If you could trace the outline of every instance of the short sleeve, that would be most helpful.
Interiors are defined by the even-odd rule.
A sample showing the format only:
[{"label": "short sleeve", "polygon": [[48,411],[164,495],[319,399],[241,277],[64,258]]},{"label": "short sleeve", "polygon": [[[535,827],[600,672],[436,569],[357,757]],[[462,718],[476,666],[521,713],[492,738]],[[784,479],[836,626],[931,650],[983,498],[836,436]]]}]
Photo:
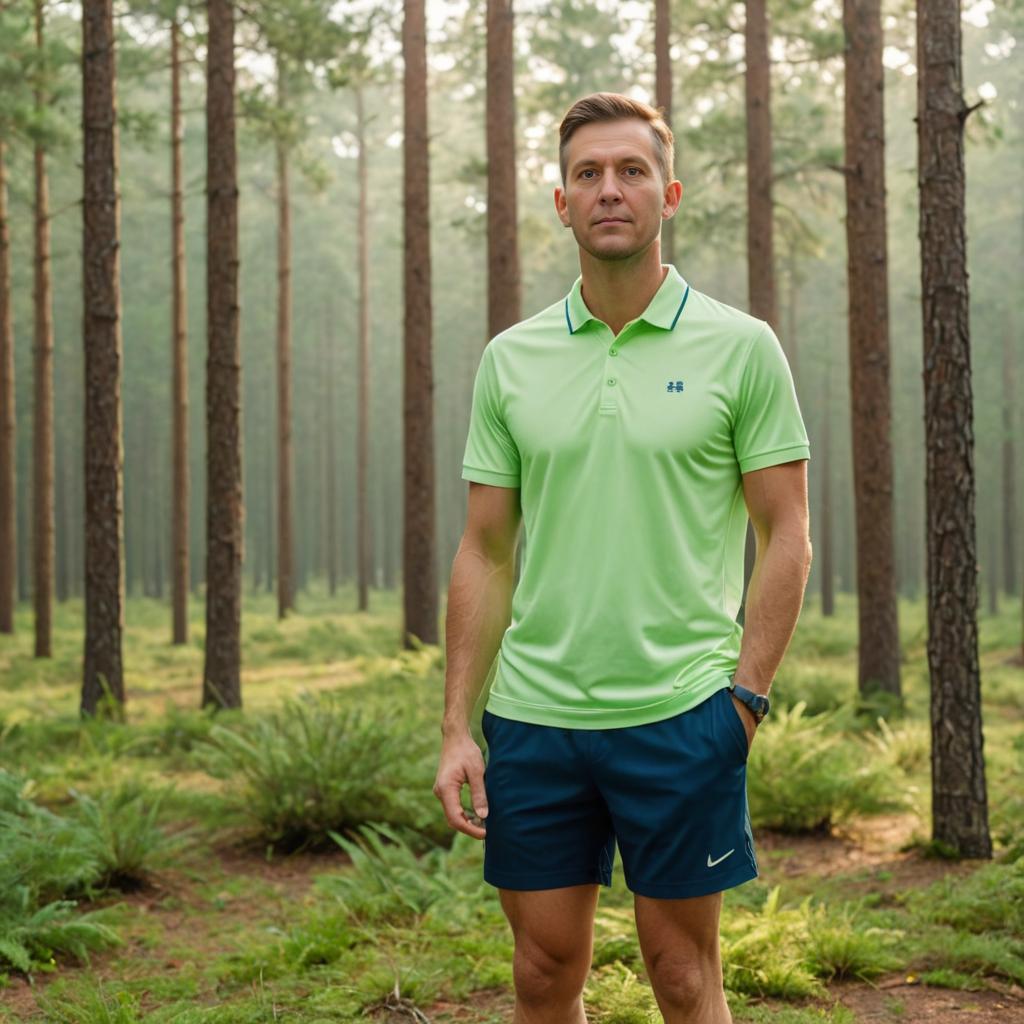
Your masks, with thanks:
[{"label": "short sleeve", "polygon": [[507,427],[501,407],[492,349],[489,344],[484,350],[475,378],[469,428],[463,462],[462,479],[498,486],[516,488],[520,487],[520,460],[519,451]]},{"label": "short sleeve", "polygon": [[741,474],[790,461],[810,459],[809,442],[800,409],[790,368],[778,339],[769,324],[764,322],[749,351],[742,372],[734,413],[733,430],[734,447]]}]

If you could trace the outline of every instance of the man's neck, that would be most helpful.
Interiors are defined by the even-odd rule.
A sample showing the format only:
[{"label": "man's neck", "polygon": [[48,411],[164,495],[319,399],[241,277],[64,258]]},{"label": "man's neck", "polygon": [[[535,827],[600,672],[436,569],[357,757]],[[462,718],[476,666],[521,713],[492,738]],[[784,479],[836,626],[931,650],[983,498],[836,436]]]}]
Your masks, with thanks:
[{"label": "man's neck", "polygon": [[626,324],[640,316],[647,307],[664,280],[668,270],[661,265],[660,246],[656,242],[636,258],[618,261],[598,260],[585,251],[580,249],[580,261],[582,280],[582,298],[591,313],[610,327],[614,335],[618,335]]}]

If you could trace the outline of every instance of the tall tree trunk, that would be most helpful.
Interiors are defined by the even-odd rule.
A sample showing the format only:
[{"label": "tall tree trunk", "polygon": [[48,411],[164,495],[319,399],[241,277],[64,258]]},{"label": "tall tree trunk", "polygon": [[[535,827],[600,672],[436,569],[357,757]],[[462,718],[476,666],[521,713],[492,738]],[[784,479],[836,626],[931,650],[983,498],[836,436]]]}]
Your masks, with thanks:
[{"label": "tall tree trunk", "polygon": [[338,579],[338,540],[337,527],[339,514],[337,492],[337,450],[335,434],[335,363],[334,356],[335,340],[332,318],[327,316],[324,323],[326,355],[326,402],[325,419],[326,441],[326,461],[325,476],[327,531],[327,571],[329,595],[333,598],[336,594]]},{"label": "tall tree trunk", "polygon": [[[276,144],[278,222],[277,245],[277,364],[278,474],[278,617],[282,619],[294,608],[295,582],[294,578],[295,560],[292,525],[292,493],[293,471],[292,463],[291,358],[291,254],[288,160],[286,143],[279,139]],[[282,73],[279,67],[279,82]]]},{"label": "tall tree trunk", "polygon": [[772,147],[770,71],[767,16],[765,0],[747,0],[745,29],[746,67],[745,88],[746,98],[747,176],[747,251],[749,306],[752,315],[768,322],[774,329],[778,329],[774,263],[772,186]]},{"label": "tall tree trunk", "polygon": [[834,539],[832,483],[831,406],[831,378],[832,372],[831,359],[827,358],[823,392],[823,412],[820,444],[821,452],[821,512],[819,524],[820,548],[819,562],[821,575],[821,603],[823,616],[830,617],[835,614],[835,590]]},{"label": "tall tree trunk", "polygon": [[[45,152],[40,144],[34,148],[35,182],[34,364],[33,511],[33,582],[35,621],[35,657],[50,657],[52,652],[52,613],[55,539],[54,533],[53,356],[53,331],[50,256],[50,232]],[[42,0],[35,0],[36,44],[41,57],[43,49],[43,23]],[[41,80],[35,90],[36,111],[41,116],[47,102]]]},{"label": "tall tree trunk", "polygon": [[845,168],[849,311],[848,315],[853,479],[855,510],[859,637],[858,652],[858,683],[862,697],[878,690],[900,696],[900,659],[893,531],[893,461],[891,445],[891,416],[882,45],[883,41],[880,0],[845,0],[843,12],[845,39]]},{"label": "tall tree trunk", "polygon": [[918,158],[924,362],[928,608],[928,658],[931,684],[932,778],[933,837],[965,857],[990,857],[978,652],[974,448],[965,228],[964,122],[968,114],[962,95],[961,36],[959,0],[917,0]]},{"label": "tall tree trunk", "polygon": [[274,578],[276,563],[276,551],[275,536],[276,522],[275,515],[276,499],[274,449],[272,434],[275,430],[270,421],[271,411],[274,407],[276,353],[269,352],[265,381],[267,414],[264,420],[264,476],[265,484],[264,493],[266,524],[266,530],[264,535],[265,577],[265,587],[267,595],[274,593]]},{"label": "tall tree trunk", "polygon": [[240,707],[242,702],[240,674],[241,574],[243,548],[242,459],[238,277],[239,273],[237,160],[235,130],[234,10],[230,0],[208,0],[207,115],[207,503],[206,638],[202,706]]},{"label": "tall tree trunk", "polygon": [[96,0],[83,6],[83,287],[85,368],[85,643],[81,713],[93,716],[99,709],[106,690],[119,707],[108,710],[120,714],[125,699],[122,650],[124,622],[123,465],[121,387],[122,347],[120,318],[118,152],[113,0]]},{"label": "tall tree trunk", "polygon": [[14,630],[14,610],[16,575],[16,519],[16,443],[14,344],[10,265],[10,255],[5,152],[4,142],[0,139],[0,633],[12,634]]},{"label": "tall tree trunk", "polygon": [[[670,52],[671,14],[669,0],[655,0],[655,105],[662,110],[663,119],[671,130],[672,124],[672,70]],[[674,218],[662,222],[661,233],[661,259],[663,263],[674,263]]]},{"label": "tall tree trunk", "polygon": [[403,23],[404,89],[404,285],[404,465],[403,594],[404,600],[403,647],[415,648],[413,637],[426,644],[437,644],[439,602],[436,557],[432,348],[432,310],[430,253],[426,33],[424,0],[406,0]]},{"label": "tall tree trunk", "polygon": [[[768,322],[774,330],[778,328],[774,265],[772,188],[772,154],[770,78],[766,0],[746,0],[745,39],[746,74],[745,92],[747,161],[747,236],[748,302],[750,314]],[[745,545],[743,603],[738,618],[741,624],[744,620],[746,592],[756,557],[756,540],[752,525],[748,520]]]},{"label": "tall tree trunk", "polygon": [[172,341],[173,390],[172,407],[172,607],[172,643],[180,645],[188,641],[189,538],[188,383],[187,319],[182,154],[183,130],[180,89],[179,25],[176,19],[171,24],[171,64],[172,280],[173,303]]},{"label": "tall tree trunk", "polygon": [[357,421],[357,610],[366,612],[369,607],[372,541],[369,508],[369,415],[370,393],[369,294],[368,193],[368,178],[365,111],[362,87],[357,85],[355,91],[358,145],[358,222],[359,324]]},{"label": "tall tree trunk", "polygon": [[521,319],[521,277],[517,225],[517,178],[515,133],[516,127],[514,85],[514,23],[513,0],[487,0],[486,61],[486,135],[488,182],[487,213],[488,265],[488,334],[493,337]]},{"label": "tall tree trunk", "polygon": [[1015,597],[1018,591],[1017,568],[1017,533],[1018,527],[1015,474],[1016,461],[1014,411],[1016,402],[1015,387],[1015,368],[1012,348],[1013,338],[1008,321],[1004,326],[1002,337],[1003,372],[1002,377],[1002,514],[1003,554],[1003,585],[1005,593]]}]

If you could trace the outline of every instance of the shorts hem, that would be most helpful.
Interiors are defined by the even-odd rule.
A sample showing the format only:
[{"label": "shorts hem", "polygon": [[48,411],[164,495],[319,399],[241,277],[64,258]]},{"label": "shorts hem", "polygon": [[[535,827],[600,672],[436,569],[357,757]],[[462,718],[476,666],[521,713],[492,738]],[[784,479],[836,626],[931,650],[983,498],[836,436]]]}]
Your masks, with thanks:
[{"label": "shorts hem", "polygon": [[484,881],[496,888],[520,891],[532,891],[552,889],[582,885],[597,884],[607,887],[611,886],[611,875],[604,876],[596,872],[582,873],[578,871],[553,874],[509,874],[493,871],[484,871]]},{"label": "shorts hem", "polygon": [[732,888],[758,877],[758,872],[755,866],[747,864],[742,870],[723,877],[714,877],[677,883],[651,884],[643,882],[627,882],[627,886],[634,894],[652,898],[670,899],[675,898],[688,898],[706,895]]}]

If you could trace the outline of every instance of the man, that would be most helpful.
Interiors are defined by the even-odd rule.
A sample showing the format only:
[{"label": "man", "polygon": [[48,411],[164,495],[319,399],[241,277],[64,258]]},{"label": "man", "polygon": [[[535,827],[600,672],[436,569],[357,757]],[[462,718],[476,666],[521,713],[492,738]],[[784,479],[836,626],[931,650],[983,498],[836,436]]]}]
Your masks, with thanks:
[{"label": "man", "polygon": [[[584,1024],[582,992],[590,964],[599,885],[609,885],[616,841],[634,899],[639,943],[657,1002],[668,1024],[729,1024],[719,949],[721,893],[758,875],[746,799],[746,758],[774,676],[797,621],[810,562],[806,474],[809,446],[786,360],[770,326],[699,292],[660,259],[660,226],[679,206],[683,185],[672,177],[672,135],[655,109],[618,94],[599,93],[573,104],[560,126],[562,186],[554,191],[556,213],[578,242],[581,273],[566,298],[490,340],[478,368],[462,476],[470,482],[468,523],[453,566],[448,598],[446,696],[441,756],[434,790],[452,827],[485,841],[484,879],[496,886],[514,935],[515,1024]],[[499,662],[481,722],[488,749],[487,767],[467,725],[496,653]],[[758,552],[739,625],[747,515],[754,524]],[[513,595],[515,548],[521,519],[527,536],[521,577]],[[461,807],[462,784],[469,785],[475,816]]]}]

